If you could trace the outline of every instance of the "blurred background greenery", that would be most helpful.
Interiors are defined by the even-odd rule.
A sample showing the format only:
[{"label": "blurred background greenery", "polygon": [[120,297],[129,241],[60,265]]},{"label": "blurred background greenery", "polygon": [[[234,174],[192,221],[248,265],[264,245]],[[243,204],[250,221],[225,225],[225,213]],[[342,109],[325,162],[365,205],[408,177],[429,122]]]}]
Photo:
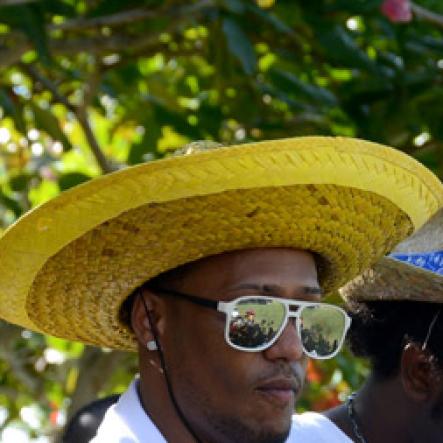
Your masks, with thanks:
[{"label": "blurred background greenery", "polygon": [[[229,144],[282,137],[317,134],[355,136],[391,145],[415,157],[443,177],[443,3],[439,0],[419,0],[419,5],[402,0],[197,0],[185,2],[170,0],[0,0],[0,232],[25,212],[62,191],[98,175],[167,155],[171,150],[193,140],[210,139]],[[0,430],[2,443],[57,441],[63,423],[82,405],[99,396],[124,390],[137,366],[133,355],[96,349],[23,330],[2,322],[0,326]],[[332,361],[311,364],[308,371],[309,386],[298,408],[319,410],[336,404],[360,384],[367,371],[365,363],[352,358],[347,351]]]}]

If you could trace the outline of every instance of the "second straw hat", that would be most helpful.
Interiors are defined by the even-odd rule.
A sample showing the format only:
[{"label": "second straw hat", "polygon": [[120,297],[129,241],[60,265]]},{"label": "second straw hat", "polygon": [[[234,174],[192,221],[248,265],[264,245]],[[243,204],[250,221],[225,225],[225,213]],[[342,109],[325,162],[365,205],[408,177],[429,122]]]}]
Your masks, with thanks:
[{"label": "second straw hat", "polygon": [[405,300],[443,303],[443,209],[441,209],[418,231],[406,240],[399,244],[392,254],[384,258],[373,267],[369,269],[343,287],[340,292],[345,299],[352,301],[397,300]]}]

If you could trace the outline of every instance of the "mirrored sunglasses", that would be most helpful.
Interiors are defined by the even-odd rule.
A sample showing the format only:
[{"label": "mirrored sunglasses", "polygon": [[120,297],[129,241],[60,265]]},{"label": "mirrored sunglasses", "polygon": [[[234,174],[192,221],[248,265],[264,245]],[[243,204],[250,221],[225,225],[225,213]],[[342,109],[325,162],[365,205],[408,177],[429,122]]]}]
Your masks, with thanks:
[{"label": "mirrored sunglasses", "polygon": [[225,337],[226,342],[232,347],[245,352],[259,352],[267,349],[275,343],[283,332],[290,318],[294,319],[297,332],[300,338],[304,353],[308,356],[315,359],[326,359],[334,357],[340,350],[352,320],[343,309],[337,306],[325,303],[301,301],[258,295],[243,296],[228,302],[210,300],[172,290],[156,289],[156,291],[181,298],[198,305],[217,310],[226,314]]}]

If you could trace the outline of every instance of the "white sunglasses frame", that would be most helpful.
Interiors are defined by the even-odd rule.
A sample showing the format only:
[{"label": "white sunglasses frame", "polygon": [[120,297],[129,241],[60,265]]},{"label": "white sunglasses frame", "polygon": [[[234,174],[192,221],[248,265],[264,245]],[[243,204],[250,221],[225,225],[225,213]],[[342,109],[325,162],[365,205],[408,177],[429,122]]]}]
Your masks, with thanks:
[{"label": "white sunglasses frame", "polygon": [[[327,303],[301,301],[261,295],[249,295],[242,296],[228,302],[221,301],[217,302],[217,310],[226,315],[225,330],[225,340],[228,345],[235,349],[245,352],[261,352],[273,346],[280,337],[287,325],[290,318],[296,318],[295,325],[304,353],[309,357],[314,359],[325,360],[335,357],[340,351],[343,345],[347,333],[351,324],[351,319],[344,309],[338,306]],[[285,309],[285,316],[282,324],[272,340],[265,344],[251,349],[234,344],[229,337],[229,331],[230,325],[236,305],[240,302],[247,299],[274,301],[283,305]],[[342,313],[345,321],[344,329],[342,337],[340,341],[337,345],[337,349],[332,353],[325,356],[320,356],[315,352],[310,352],[305,349],[301,337],[301,328],[300,315],[304,308],[315,306],[326,306]],[[302,308],[295,311],[290,310],[291,307]]]},{"label": "white sunglasses frame", "polygon": [[[212,300],[174,290],[162,288],[151,288],[154,292],[158,292],[180,298],[203,307],[214,309],[226,315],[225,326],[225,341],[227,345],[237,350],[245,352],[261,352],[271,347],[280,337],[288,322],[289,318],[294,318],[298,320],[304,307],[321,306],[325,306],[335,309],[343,314],[345,321],[343,335],[334,352],[326,356],[320,356],[315,352],[310,352],[305,349],[301,337],[301,330],[300,321],[296,321],[296,328],[304,353],[309,357],[314,359],[325,360],[335,357],[340,351],[342,347],[351,323],[351,319],[345,310],[338,306],[327,303],[302,301],[261,295],[248,295],[242,296],[228,302]],[[236,345],[229,339],[229,332],[230,322],[233,316],[234,308],[238,302],[247,299],[258,299],[275,301],[284,305],[285,311],[285,318],[274,338],[264,345],[251,349]],[[303,308],[292,312],[289,307]]]}]

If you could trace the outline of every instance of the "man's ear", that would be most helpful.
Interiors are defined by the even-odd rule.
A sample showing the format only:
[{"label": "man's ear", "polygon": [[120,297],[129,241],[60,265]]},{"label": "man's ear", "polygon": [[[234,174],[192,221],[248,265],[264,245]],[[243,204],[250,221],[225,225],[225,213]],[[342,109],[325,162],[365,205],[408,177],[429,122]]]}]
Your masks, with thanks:
[{"label": "man's ear", "polygon": [[441,372],[436,366],[435,360],[428,350],[423,350],[420,344],[411,342],[406,344],[402,352],[400,372],[402,384],[406,394],[413,400],[420,402],[429,401],[435,392],[435,386],[441,382]]},{"label": "man's ear", "polygon": [[[165,327],[165,305],[162,299],[148,290],[144,289],[139,292],[135,297],[131,314],[131,325],[137,339],[137,340],[142,347],[145,347],[148,342],[155,339],[151,329],[155,326],[157,334],[161,336],[163,334]],[[147,310],[149,314],[149,318],[147,312]]]}]

